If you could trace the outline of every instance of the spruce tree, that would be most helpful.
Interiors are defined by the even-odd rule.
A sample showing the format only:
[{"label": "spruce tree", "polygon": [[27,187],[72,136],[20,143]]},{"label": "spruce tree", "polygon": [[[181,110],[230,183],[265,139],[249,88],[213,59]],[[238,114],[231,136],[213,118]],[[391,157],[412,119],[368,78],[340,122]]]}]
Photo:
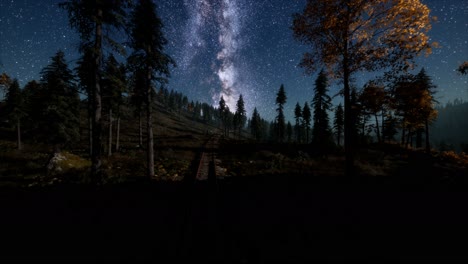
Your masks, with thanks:
[{"label": "spruce tree", "polygon": [[331,107],[331,99],[328,94],[328,79],[323,69],[319,74],[315,82],[314,97],[312,101],[312,105],[314,110],[313,115],[314,125],[313,123],[312,137],[312,141],[315,146],[321,151],[325,151],[326,146],[331,140],[331,134],[330,130],[328,112]]},{"label": "spruce tree", "polygon": [[304,126],[305,134],[305,138],[307,145],[309,142],[310,127],[311,119],[311,113],[310,108],[307,102],[305,102],[302,112],[303,128]]},{"label": "spruce tree", "polygon": [[302,110],[300,104],[299,106],[299,102],[297,102],[294,112],[295,114],[295,124],[296,142],[301,142],[302,140],[301,135],[302,127],[301,129],[302,123]]},{"label": "spruce tree", "polygon": [[256,107],[255,107],[252,115],[250,129],[251,127],[251,133],[256,140],[260,140],[261,136],[261,118]]},{"label": "spruce tree", "polygon": [[79,138],[79,98],[77,89],[74,83],[74,77],[65,60],[63,51],[59,51],[51,60],[53,61],[41,71],[41,88],[42,90],[39,109],[34,110],[40,112],[39,118],[34,122],[38,122],[38,128],[39,138],[54,146],[56,152],[60,152],[63,147],[78,140]]},{"label": "spruce tree", "polygon": [[93,158],[93,117],[95,113],[93,108],[95,107],[94,102],[95,97],[93,93],[94,93],[94,83],[95,73],[94,69],[93,69],[95,65],[93,52],[91,48],[87,48],[83,53],[81,57],[77,63],[77,67],[75,68],[75,72],[80,81],[78,82],[80,91],[86,95],[88,118],[88,130],[89,152],[89,156]]},{"label": "spruce tree", "polygon": [[282,84],[277,94],[276,101],[277,106],[278,104],[278,108],[275,110],[279,113],[278,114],[276,118],[276,140],[282,143],[285,137],[285,125],[286,127],[285,121],[284,110],[284,105],[286,102],[287,98],[286,93],[284,87],[284,85]]},{"label": "spruce tree", "polygon": [[164,48],[168,42],[163,33],[163,24],[156,10],[156,4],[150,0],[140,0],[136,5],[131,15],[130,28],[130,42],[133,52],[129,59],[129,63],[135,69],[144,71],[145,77],[145,82],[143,87],[145,96],[147,132],[147,177],[154,177],[154,158],[153,125],[152,105],[153,99],[153,87],[155,83],[162,85],[167,84],[167,79],[170,75],[170,65],[176,65],[171,57],[165,53]]},{"label": "spruce tree", "polygon": [[234,117],[234,126],[238,131],[238,135],[240,139],[242,127],[243,128],[245,126],[246,118],[247,120],[245,106],[242,94],[239,96],[239,98],[236,105],[236,111]]},{"label": "spruce tree", "polygon": [[337,143],[339,145],[341,145],[341,136],[343,135],[344,127],[344,113],[343,108],[341,103],[336,107],[335,112],[334,120],[333,125]]},{"label": "spruce tree", "polygon": [[92,59],[92,64],[90,68],[91,74],[91,82],[92,86],[90,92],[92,99],[92,128],[92,166],[91,173],[94,181],[98,184],[102,183],[102,168],[101,155],[102,135],[103,119],[102,121],[101,82],[102,72],[103,40],[109,46],[123,53],[123,47],[112,39],[109,33],[114,29],[121,29],[125,26],[126,11],[131,4],[132,0],[81,1],[83,0],[69,0],[59,4],[60,7],[65,9],[68,13],[70,26],[78,31],[81,41],[79,50],[85,53],[88,52]]},{"label": "spruce tree", "polygon": [[228,132],[228,121],[229,109],[222,95],[219,102],[219,113],[221,121],[221,124],[223,128],[224,132],[224,136],[226,136],[228,135],[227,130]]},{"label": "spruce tree", "polygon": [[117,113],[116,150],[117,152],[119,147],[120,113],[120,109],[123,102],[123,94],[126,90],[127,85],[126,76],[125,66],[117,61],[113,55],[111,54],[108,58],[105,63],[105,68],[103,74],[102,84],[103,98],[103,105],[108,111],[109,124],[108,129],[109,134],[108,139],[108,156],[112,156],[112,143],[113,113]]},{"label": "spruce tree", "polygon": [[420,99],[419,103],[420,109],[420,113],[422,116],[424,126],[425,136],[425,146],[426,152],[430,152],[431,147],[430,146],[429,130],[429,126],[437,117],[437,112],[434,106],[436,102],[434,98],[435,90],[436,86],[432,82],[431,78],[427,74],[423,67],[420,72],[416,76],[415,83],[415,87],[419,90],[420,94]]}]

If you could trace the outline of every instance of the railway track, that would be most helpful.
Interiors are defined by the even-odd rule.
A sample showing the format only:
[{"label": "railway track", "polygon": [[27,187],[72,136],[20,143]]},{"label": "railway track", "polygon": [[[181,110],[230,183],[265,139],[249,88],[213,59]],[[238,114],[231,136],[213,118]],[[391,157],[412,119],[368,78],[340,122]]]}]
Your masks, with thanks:
[{"label": "railway track", "polygon": [[219,134],[215,134],[209,138],[202,149],[196,175],[196,180],[203,181],[207,180],[211,180],[216,181],[216,172],[215,168],[216,150],[218,149],[220,136]]}]

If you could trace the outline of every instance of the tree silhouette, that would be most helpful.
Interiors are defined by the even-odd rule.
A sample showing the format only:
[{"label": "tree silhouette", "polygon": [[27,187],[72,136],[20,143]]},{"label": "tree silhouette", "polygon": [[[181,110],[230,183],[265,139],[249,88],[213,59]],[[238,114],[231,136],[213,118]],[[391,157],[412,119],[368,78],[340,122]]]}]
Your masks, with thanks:
[{"label": "tree silhouette", "polygon": [[41,89],[44,91],[37,91],[40,97],[36,97],[40,102],[39,108],[33,110],[40,112],[39,118],[34,122],[38,122],[39,135],[44,141],[53,145],[56,152],[60,152],[61,148],[72,142],[77,141],[79,137],[79,99],[76,87],[73,82],[73,74],[66,63],[63,52],[59,51],[51,60],[53,61],[41,71]]},{"label": "tree silhouette", "polygon": [[130,45],[133,49],[133,53],[129,58],[129,62],[133,68],[144,71],[145,75],[145,84],[142,88],[144,89],[146,107],[147,139],[147,177],[154,177],[154,158],[153,125],[152,111],[153,81],[162,85],[168,82],[166,78],[170,76],[169,66],[175,64],[171,57],[164,52],[164,48],[167,42],[162,30],[163,24],[156,11],[156,5],[150,0],[141,0],[136,5],[131,15],[130,30],[131,30],[130,39]]},{"label": "tree silhouette", "polygon": [[87,1],[75,0],[70,0],[59,4],[60,7],[65,9],[68,13],[70,26],[78,31],[81,40],[80,47],[80,51],[85,52],[90,51],[93,59],[93,64],[91,68],[92,73],[92,85],[91,94],[93,99],[92,134],[92,167],[91,172],[93,179],[96,183],[100,183],[102,175],[101,160],[102,130],[103,125],[102,116],[101,87],[103,42],[104,39],[108,45],[122,52],[121,46],[116,43],[110,36],[110,34],[103,34],[106,32],[110,32],[114,29],[121,29],[125,23],[126,11],[132,1],[128,0]]},{"label": "tree silhouette", "polygon": [[315,83],[314,96],[312,101],[312,105],[314,110],[313,115],[314,125],[313,123],[312,137],[312,141],[315,146],[321,151],[325,151],[325,148],[331,140],[331,134],[330,130],[328,112],[331,107],[331,99],[327,93],[328,91],[328,79],[324,71],[321,71],[318,76]]},{"label": "tree silhouette", "polygon": [[130,102],[135,108],[134,116],[138,116],[139,126],[139,147],[141,148],[143,145],[143,129],[142,118],[145,99],[145,95],[146,93],[142,87],[145,87],[146,77],[145,72],[141,69],[136,69],[132,74],[130,80],[130,88],[131,92],[130,97]]},{"label": "tree silhouette", "polygon": [[[393,92],[394,96],[393,101],[393,105],[396,115],[400,116],[400,125],[402,129],[402,134],[401,143],[404,145],[411,145],[412,135],[416,132],[417,140],[421,141],[419,132],[426,131],[426,151],[430,152],[429,129],[429,125],[437,116],[437,112],[434,107],[435,101],[433,97],[435,87],[423,68],[416,76],[408,74],[400,77],[396,82],[393,88]],[[421,142],[417,142],[420,146]]]},{"label": "tree silhouette", "polygon": [[352,146],[352,130],[353,124],[351,115],[350,88],[350,80],[352,75],[360,70],[375,71],[390,67],[395,71],[405,70],[413,66],[414,57],[425,51],[430,54],[429,37],[425,34],[430,28],[430,10],[418,0],[408,1],[379,0],[370,2],[366,0],[326,0],[320,1],[308,0],[305,8],[301,14],[295,14],[292,29],[297,40],[311,47],[310,51],[305,53],[300,66],[304,67],[308,73],[314,72],[321,62],[327,65],[331,72],[342,78],[343,84],[345,123],[344,130],[345,138],[346,170],[348,174],[354,175],[354,152]]},{"label": "tree silhouette", "polygon": [[104,105],[107,109],[109,114],[109,125],[108,129],[109,134],[108,139],[108,156],[112,156],[112,133],[113,113],[117,112],[117,122],[116,145],[116,152],[119,148],[120,114],[120,108],[123,103],[123,94],[126,90],[127,84],[125,66],[117,61],[113,55],[111,54],[107,59],[105,63],[105,68],[103,73],[102,84],[103,101]]},{"label": "tree silhouette", "polygon": [[282,84],[277,94],[276,101],[277,106],[278,104],[278,108],[275,110],[279,113],[278,114],[276,118],[276,135],[277,139],[279,142],[283,142],[285,135],[285,120],[283,108],[284,108],[284,104],[286,103],[287,97],[285,92],[284,85]]},{"label": "tree silhouette", "polygon": [[79,79],[79,87],[80,91],[85,93],[87,97],[88,115],[88,124],[89,156],[93,158],[93,136],[94,96],[93,94],[95,85],[94,83],[95,73],[94,68],[95,64],[95,60],[92,48],[86,48],[81,57],[78,61],[75,70],[76,74]]},{"label": "tree silhouette", "polygon": [[228,129],[229,111],[230,113],[229,108],[226,104],[225,100],[224,99],[222,95],[219,102],[219,111],[221,118],[221,123],[223,127],[224,131],[224,136],[228,136]]},{"label": "tree silhouette", "polygon": [[251,133],[254,137],[256,140],[260,140],[261,136],[261,118],[256,107],[255,107],[252,114],[251,123],[250,128],[251,126]]},{"label": "tree silhouette", "polygon": [[425,139],[425,144],[426,152],[430,153],[429,125],[429,124],[433,122],[437,117],[437,112],[434,106],[436,102],[433,95],[434,95],[436,86],[432,82],[431,78],[427,74],[423,67],[420,72],[416,76],[415,83],[416,89],[418,89],[420,93],[421,99],[419,105],[420,113],[424,121]]},{"label": "tree silhouette", "polygon": [[302,119],[302,110],[300,104],[299,106],[299,102],[297,102],[294,112],[295,116],[295,126],[296,140],[297,142],[301,142],[302,140],[301,141]]},{"label": "tree silhouette", "polygon": [[464,75],[468,74],[468,61],[464,61],[458,68],[457,71]]},{"label": "tree silhouette", "polygon": [[23,94],[21,90],[17,79],[13,79],[8,86],[6,96],[5,105],[5,109],[9,120],[15,124],[17,132],[17,149],[20,150],[22,149],[21,136],[21,119],[25,116],[24,107],[24,98]]},{"label": "tree silhouette", "polygon": [[303,126],[305,129],[305,137],[306,143],[309,143],[310,128],[311,120],[311,113],[310,108],[307,102],[306,101],[302,110],[302,116]]},{"label": "tree silhouette", "polygon": [[336,107],[335,112],[334,121],[334,125],[333,127],[334,129],[337,142],[338,145],[341,145],[341,137],[343,133],[344,119],[344,113],[343,108],[341,103]]},{"label": "tree silhouette", "polygon": [[381,138],[379,122],[378,117],[381,112],[381,118],[384,118],[384,108],[386,95],[385,88],[381,85],[380,85],[373,81],[370,81],[365,85],[363,90],[359,97],[359,100],[362,106],[364,113],[368,115],[373,115],[375,119],[376,131],[377,138],[378,142],[381,142]]},{"label": "tree silhouette", "polygon": [[238,135],[240,139],[242,129],[245,125],[246,120],[247,120],[245,107],[243,98],[241,93],[241,96],[240,94],[239,98],[236,105],[236,111],[234,117],[234,126],[238,131]]}]

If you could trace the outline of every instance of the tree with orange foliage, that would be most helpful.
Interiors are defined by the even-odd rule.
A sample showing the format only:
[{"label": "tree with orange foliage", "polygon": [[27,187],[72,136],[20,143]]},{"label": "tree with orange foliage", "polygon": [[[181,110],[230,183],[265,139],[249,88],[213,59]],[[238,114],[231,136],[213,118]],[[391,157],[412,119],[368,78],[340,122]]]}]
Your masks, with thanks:
[{"label": "tree with orange foliage", "polygon": [[5,73],[2,73],[0,76],[0,88],[2,91],[3,95],[2,97],[4,98],[7,91],[12,82],[11,78]]},{"label": "tree with orange foliage", "polygon": [[468,61],[464,61],[459,67],[457,70],[458,71],[462,74],[464,75],[468,74]]},{"label": "tree with orange foliage", "polygon": [[346,173],[352,175],[354,171],[354,152],[352,148],[352,126],[350,92],[350,79],[353,74],[359,71],[374,71],[389,68],[395,71],[403,71],[414,67],[414,58],[423,52],[430,53],[431,47],[427,33],[431,27],[430,9],[419,0],[378,0],[374,1],[362,0],[308,0],[305,8],[301,14],[295,14],[292,29],[297,40],[311,47],[304,55],[300,65],[309,73],[313,73],[317,68],[321,68],[323,63],[338,77],[342,78],[344,86],[344,92],[345,124],[344,128],[346,161]]}]

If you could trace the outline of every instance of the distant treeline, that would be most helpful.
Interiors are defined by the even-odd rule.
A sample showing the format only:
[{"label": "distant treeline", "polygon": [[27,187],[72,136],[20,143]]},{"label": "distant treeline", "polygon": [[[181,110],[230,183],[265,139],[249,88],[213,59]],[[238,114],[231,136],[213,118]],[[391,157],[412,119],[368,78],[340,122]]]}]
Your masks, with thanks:
[{"label": "distant treeline", "polygon": [[455,150],[455,151],[468,153],[468,120],[467,116],[468,112],[468,102],[457,99],[453,102],[450,102],[443,106],[437,107],[438,117],[432,126],[434,147],[441,151],[446,150]]}]

